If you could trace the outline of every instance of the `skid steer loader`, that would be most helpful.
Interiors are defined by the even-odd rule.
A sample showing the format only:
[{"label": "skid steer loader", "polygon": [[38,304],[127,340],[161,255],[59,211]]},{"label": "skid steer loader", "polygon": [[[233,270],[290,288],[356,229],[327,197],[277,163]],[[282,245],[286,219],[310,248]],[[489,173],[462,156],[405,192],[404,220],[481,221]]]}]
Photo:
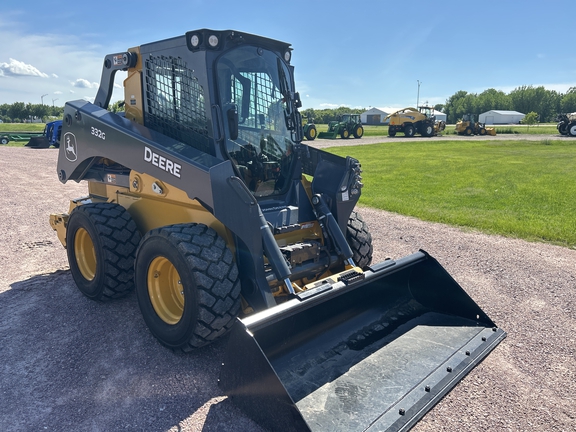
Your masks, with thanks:
[{"label": "skid steer loader", "polygon": [[[203,29],[105,56],[100,87],[93,103],[81,100],[66,102],[57,170],[61,182],[86,180],[89,195],[71,200],[69,212],[50,215],[50,222],[67,251],[71,274],[81,293],[94,300],[106,300],[124,296],[134,288],[142,315],[152,334],[166,347],[186,352],[209,343],[229,332],[229,344],[219,381],[224,392],[253,419],[270,430],[404,430],[412,426],[506,336],[432,256],[421,250],[409,256],[372,263],[372,238],[356,207],[362,188],[359,160],[344,158],[302,144],[302,127],[289,44],[242,32]],[[108,112],[116,71],[127,71],[124,114]]]}]

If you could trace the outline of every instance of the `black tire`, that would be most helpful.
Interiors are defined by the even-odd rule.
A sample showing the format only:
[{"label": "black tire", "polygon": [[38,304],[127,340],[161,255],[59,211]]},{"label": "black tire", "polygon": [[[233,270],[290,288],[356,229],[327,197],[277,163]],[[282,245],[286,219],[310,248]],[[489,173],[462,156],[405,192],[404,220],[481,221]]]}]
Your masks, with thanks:
[{"label": "black tire", "polygon": [[70,215],[67,226],[66,239],[68,260],[73,278],[80,291],[87,297],[94,300],[105,300],[123,297],[134,289],[134,263],[135,253],[141,238],[135,223],[128,212],[121,205],[109,203],[99,203],[97,204],[86,204],[75,208]]},{"label": "black tire", "polygon": [[388,134],[390,137],[394,137],[396,135],[396,131],[391,129],[390,126],[388,130]]},{"label": "black tire", "polygon": [[353,261],[361,268],[366,268],[371,263],[373,254],[372,237],[365,222],[359,213],[353,210],[349,217],[347,224],[346,239],[353,253]]},{"label": "black tire", "polygon": [[342,139],[348,139],[350,136],[350,131],[349,133],[348,129],[344,128],[341,132],[340,135]]},{"label": "black tire", "polygon": [[568,133],[568,124],[566,123],[561,123],[557,125],[557,128],[560,134],[563,135],[567,135]]},{"label": "black tire", "polygon": [[227,332],[235,322],[240,310],[240,285],[237,268],[232,255],[225,242],[213,229],[201,224],[178,224],[155,229],[145,235],[137,252],[135,267],[136,291],[140,308],[145,322],[153,335],[166,347],[187,352],[210,343]]},{"label": "black tire", "polygon": [[404,127],[404,133],[406,137],[413,137],[415,134],[415,129],[413,125],[411,124],[409,124]]},{"label": "black tire", "polygon": [[479,133],[479,135],[483,136],[487,134],[487,132],[485,128],[480,128]]},{"label": "black tire", "polygon": [[364,132],[363,126],[361,125],[359,125],[354,129],[353,134],[354,138],[358,139],[362,137]]},{"label": "black tire", "polygon": [[317,131],[314,125],[313,125],[309,128],[308,128],[305,134],[306,139],[311,141],[315,139],[317,135]]},{"label": "black tire", "polygon": [[464,132],[464,133],[466,136],[470,136],[473,135],[473,131],[471,127],[467,127]]},{"label": "black tire", "polygon": [[576,137],[576,122],[571,122],[573,123],[568,124],[567,129],[568,135],[574,137]]},{"label": "black tire", "polygon": [[433,126],[429,124],[426,124],[423,126],[422,135],[426,137],[430,137],[434,135],[434,128]]},{"label": "black tire", "polygon": [[9,143],[9,138],[4,136],[0,138],[0,143],[3,145],[5,145]]}]

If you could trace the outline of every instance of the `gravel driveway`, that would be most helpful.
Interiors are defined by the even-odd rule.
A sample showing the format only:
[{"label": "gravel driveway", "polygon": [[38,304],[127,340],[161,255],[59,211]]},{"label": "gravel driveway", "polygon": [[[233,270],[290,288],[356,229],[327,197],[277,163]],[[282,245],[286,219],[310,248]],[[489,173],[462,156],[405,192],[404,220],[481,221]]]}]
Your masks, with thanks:
[{"label": "gravel driveway", "polygon": [[[56,150],[1,147],[0,152],[0,251],[0,401],[0,431],[48,431],[52,430],[105,431],[129,430],[164,431],[255,431],[261,430],[224,397],[216,383],[226,339],[190,355],[174,354],[158,344],[143,323],[134,293],[122,300],[101,304],[86,299],[76,288],[68,270],[66,254],[48,223],[49,213],[68,211],[68,200],[86,194],[86,185],[60,184],[56,175]],[[404,256],[422,248],[435,257],[499,326],[509,333],[507,338],[414,427],[413,431],[576,431],[576,250],[487,235],[365,208],[360,211],[370,227],[374,238],[375,260]],[[349,143],[369,143],[365,138]]]}]

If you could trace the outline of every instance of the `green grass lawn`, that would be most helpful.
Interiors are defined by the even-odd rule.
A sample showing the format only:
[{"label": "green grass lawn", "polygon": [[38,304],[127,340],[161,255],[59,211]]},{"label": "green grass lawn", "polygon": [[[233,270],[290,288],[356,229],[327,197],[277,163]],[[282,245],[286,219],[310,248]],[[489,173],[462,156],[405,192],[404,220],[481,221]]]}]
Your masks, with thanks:
[{"label": "green grass lawn", "polygon": [[364,186],[360,203],[365,205],[427,220],[478,229],[486,232],[530,240],[543,241],[576,248],[576,142],[546,140],[542,142],[510,141],[450,141],[390,143],[329,148],[330,152],[344,156],[349,155],[361,160]]},{"label": "green grass lawn", "polygon": [[45,123],[0,123],[0,135],[4,132],[43,132],[45,127]]}]

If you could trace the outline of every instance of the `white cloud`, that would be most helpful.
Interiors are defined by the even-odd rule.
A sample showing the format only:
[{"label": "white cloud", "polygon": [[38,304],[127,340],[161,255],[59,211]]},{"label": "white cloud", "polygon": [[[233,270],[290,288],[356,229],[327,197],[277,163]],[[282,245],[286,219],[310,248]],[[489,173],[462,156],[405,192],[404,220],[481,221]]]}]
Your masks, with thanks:
[{"label": "white cloud", "polygon": [[78,79],[72,83],[73,86],[79,88],[86,88],[90,89],[94,88],[98,88],[99,84],[94,82],[91,83],[90,81],[80,78],[82,79]]},{"label": "white cloud", "polygon": [[54,78],[58,78],[58,75],[54,73],[53,73],[50,75]]},{"label": "white cloud", "polygon": [[8,63],[0,63],[0,68],[3,76],[35,76],[44,78],[48,78],[48,75],[42,72],[35,67],[29,64],[10,58]]}]

